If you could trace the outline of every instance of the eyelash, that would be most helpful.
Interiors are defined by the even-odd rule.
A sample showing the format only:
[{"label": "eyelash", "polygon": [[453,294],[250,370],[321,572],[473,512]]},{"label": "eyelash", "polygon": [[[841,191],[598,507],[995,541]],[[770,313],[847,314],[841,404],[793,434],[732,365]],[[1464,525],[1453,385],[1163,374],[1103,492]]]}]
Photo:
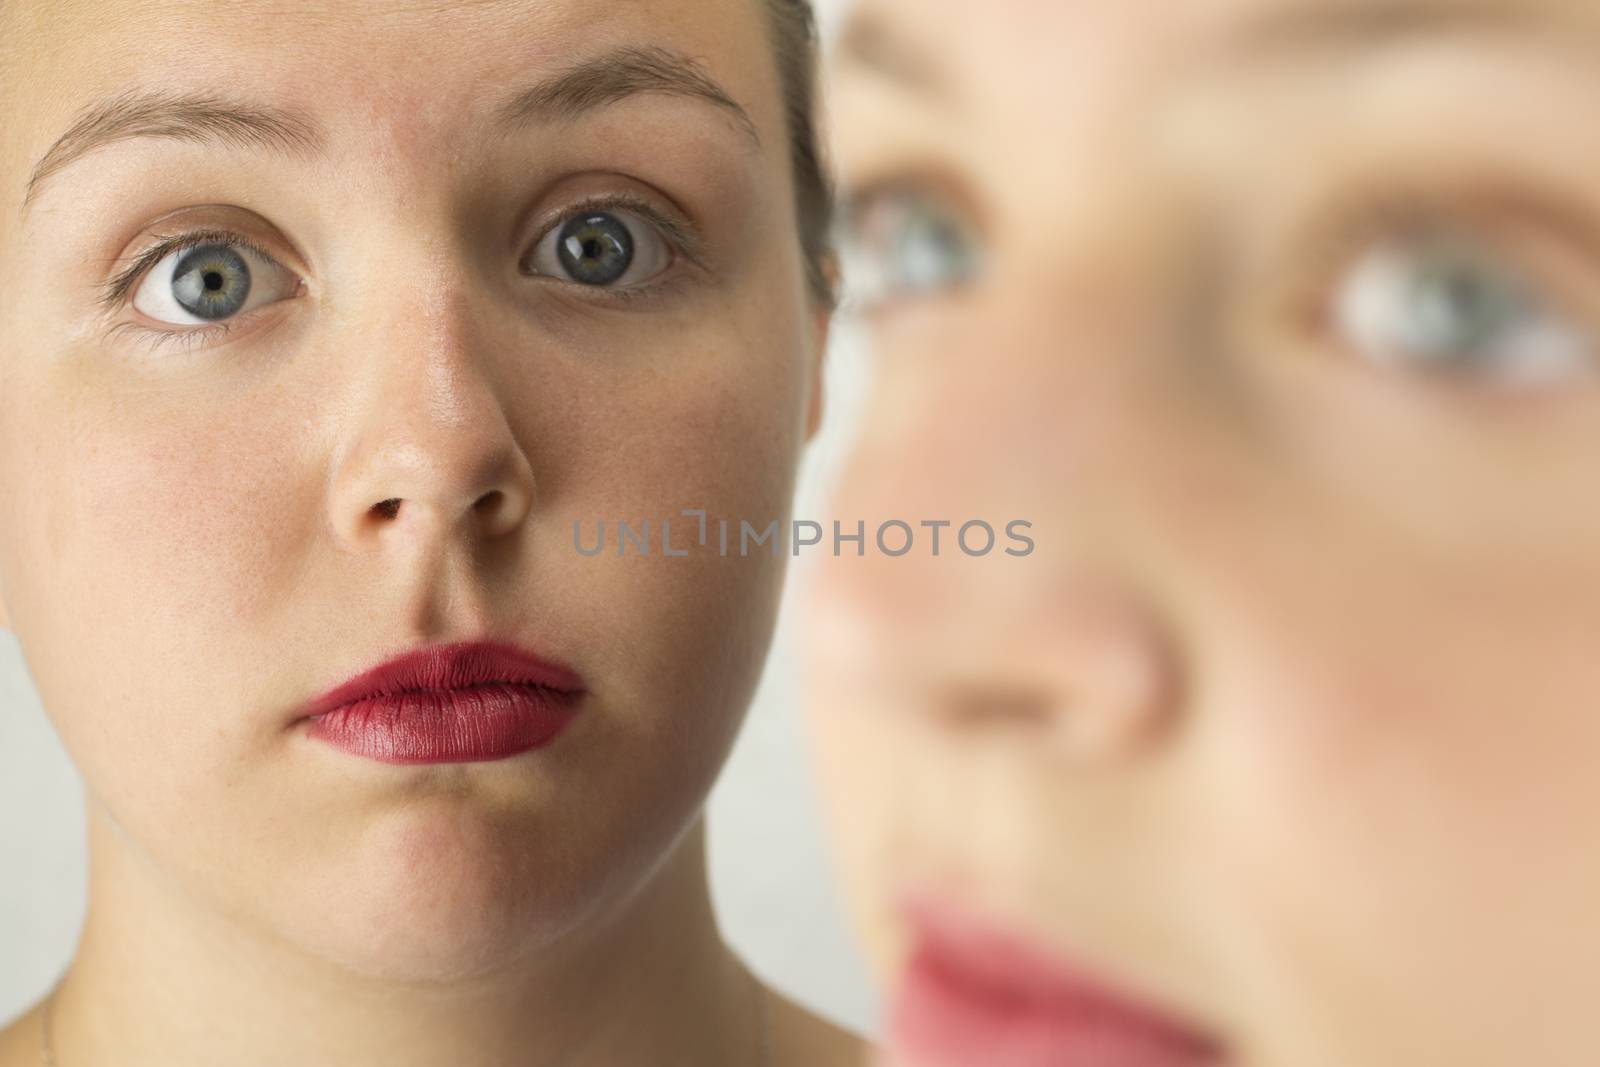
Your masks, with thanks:
[{"label": "eyelash", "polygon": [[[128,303],[132,291],[155,266],[173,253],[208,244],[223,244],[251,252],[274,263],[278,260],[256,241],[232,230],[204,229],[163,237],[155,245],[134,257],[134,261],[104,284],[100,304],[110,314]],[[690,229],[638,196],[607,195],[590,197],[568,205],[554,215],[539,230],[532,247],[536,248],[553,230],[575,215],[587,211],[627,209],[659,228],[672,249],[675,264],[679,256],[698,266],[702,265],[699,238]],[[159,344],[175,344],[187,349],[229,333],[233,327],[229,321],[192,329],[162,329],[125,321],[113,327],[107,337],[126,331],[153,337]],[[582,290],[588,297],[630,302],[654,296],[664,282],[643,283],[634,286],[606,288],[588,286],[542,275],[532,275]],[[519,258],[519,270],[532,251]]]}]

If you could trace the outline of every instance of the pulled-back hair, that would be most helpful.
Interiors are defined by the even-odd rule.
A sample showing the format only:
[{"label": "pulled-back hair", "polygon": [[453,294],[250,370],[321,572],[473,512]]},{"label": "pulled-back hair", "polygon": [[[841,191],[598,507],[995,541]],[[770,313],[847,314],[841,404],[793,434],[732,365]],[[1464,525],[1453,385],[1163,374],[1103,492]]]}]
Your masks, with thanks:
[{"label": "pulled-back hair", "polygon": [[809,283],[815,298],[831,306],[836,301],[833,280],[831,231],[833,191],[822,160],[819,142],[817,90],[818,36],[810,0],[762,0],[768,9],[785,106],[789,147],[794,176],[797,216]]}]

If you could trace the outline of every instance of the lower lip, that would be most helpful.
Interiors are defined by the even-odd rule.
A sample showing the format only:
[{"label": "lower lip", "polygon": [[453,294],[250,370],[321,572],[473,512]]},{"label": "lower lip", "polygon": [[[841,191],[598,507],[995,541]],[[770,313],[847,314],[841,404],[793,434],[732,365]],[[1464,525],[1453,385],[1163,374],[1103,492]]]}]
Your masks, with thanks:
[{"label": "lower lip", "polygon": [[427,764],[474,762],[504,759],[551,743],[574,719],[577,695],[532,685],[488,684],[457,689],[413,692],[361,700],[310,719],[309,735],[351,754],[390,764]]},{"label": "lower lip", "polygon": [[1054,979],[1031,981],[1041,970],[1037,957],[1008,943],[966,941],[959,949],[941,938],[925,937],[917,944],[891,1017],[891,1041],[896,1050],[920,1067],[1219,1067],[1219,1051],[1204,1039],[1184,1033],[1117,1003],[1087,986]]}]

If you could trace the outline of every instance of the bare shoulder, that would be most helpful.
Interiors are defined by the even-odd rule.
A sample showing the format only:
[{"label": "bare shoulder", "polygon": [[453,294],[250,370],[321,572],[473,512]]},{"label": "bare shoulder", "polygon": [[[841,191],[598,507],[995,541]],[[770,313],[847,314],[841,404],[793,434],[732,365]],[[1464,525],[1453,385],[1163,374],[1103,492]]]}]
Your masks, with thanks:
[{"label": "bare shoulder", "polygon": [[772,1067],[862,1067],[866,1064],[869,1045],[862,1037],[829,1021],[773,990],[768,990],[772,1009],[773,1058]]},{"label": "bare shoulder", "polygon": [[0,1067],[39,1067],[41,1060],[40,1029],[40,1010],[37,1006],[0,1030]]}]

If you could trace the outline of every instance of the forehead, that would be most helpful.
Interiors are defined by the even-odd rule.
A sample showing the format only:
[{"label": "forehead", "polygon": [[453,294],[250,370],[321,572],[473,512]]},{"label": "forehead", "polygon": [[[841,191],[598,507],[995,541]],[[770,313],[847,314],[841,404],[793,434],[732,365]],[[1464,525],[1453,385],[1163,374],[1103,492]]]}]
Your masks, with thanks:
[{"label": "forehead", "polygon": [[[844,39],[864,38],[895,60],[913,68],[924,62],[945,69],[968,96],[993,95],[1032,107],[1024,91],[1054,89],[1060,103],[1063,89],[1082,93],[1119,77],[1149,79],[1152,73],[1185,72],[1193,63],[1234,45],[1254,42],[1335,47],[1468,28],[1536,28],[1542,23],[1554,30],[1600,27],[1600,10],[1589,0],[1052,0],[1000,0],[984,5],[982,18],[963,0],[856,0]],[[853,73],[848,63],[840,71],[847,77]]]},{"label": "forehead", "polygon": [[[232,0],[226,5],[189,0],[0,0],[8,31],[26,38],[26,55],[47,61],[94,54],[116,74],[143,68],[142,60],[181,62],[204,68],[250,56],[302,68],[306,59],[339,54],[341,68],[368,74],[385,71],[398,56],[447,64],[446,69],[499,60],[514,52],[533,62],[556,60],[588,39],[601,44],[625,34],[649,33],[653,40],[698,45],[725,58],[735,57],[751,43],[745,35],[758,27],[759,0],[518,0],[301,0],[293,5],[267,0]],[[436,76],[440,70],[414,71],[415,76]]]},{"label": "forehead", "polygon": [[198,0],[0,0],[0,29],[15,56],[6,85],[8,185],[23,157],[31,162],[90,103],[136,88],[207,93],[309,109],[337,135],[342,124],[391,143],[397,153],[441,135],[506,91],[615,47],[642,44],[670,48],[696,60],[752,115],[759,129],[782,119],[764,12],[758,0],[466,0],[407,2],[391,0],[313,0],[287,4],[271,0],[234,0],[222,5]]},{"label": "forehead", "polygon": [[[1394,104],[1449,95],[1508,110],[1550,98],[1592,97],[1595,52],[1600,49],[1600,8],[1591,0],[995,0],[978,10],[964,0],[858,0],[833,53],[841,165],[847,173],[885,167],[907,156],[959,157],[963,167],[989,173],[1012,192],[1060,197],[1026,185],[1083,173],[1086,159],[1108,174],[1143,144],[1155,145],[1179,116],[1227,125],[1269,120],[1305,131],[1304,106],[1342,101],[1344,118],[1382,123],[1401,113]],[[1239,166],[1271,158],[1236,158]]]}]

